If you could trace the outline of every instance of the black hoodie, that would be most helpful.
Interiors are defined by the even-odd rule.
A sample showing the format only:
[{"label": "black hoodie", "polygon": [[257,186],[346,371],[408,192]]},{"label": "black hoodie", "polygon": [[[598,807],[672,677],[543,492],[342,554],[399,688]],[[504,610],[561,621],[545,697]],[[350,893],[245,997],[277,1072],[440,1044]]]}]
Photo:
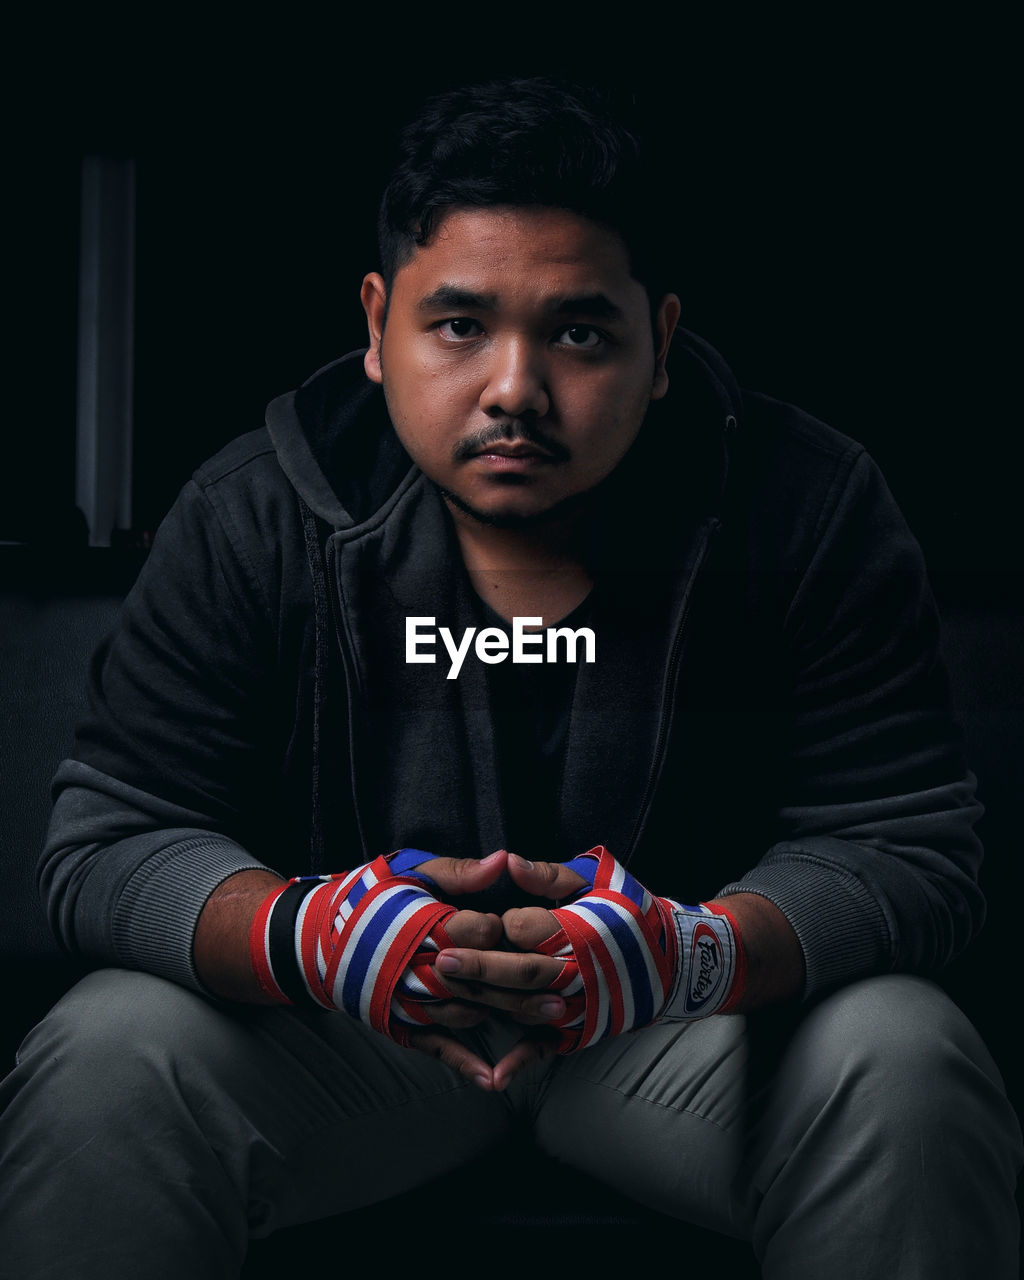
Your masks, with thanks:
[{"label": "black hoodie", "polygon": [[[566,858],[603,843],[652,891],[690,902],[739,891],[759,892],[786,913],[805,951],[807,995],[874,972],[937,970],[961,949],[983,918],[974,822],[981,813],[948,716],[935,613],[920,552],[874,464],[859,445],[790,406],[739,391],[720,357],[692,334],[674,339],[669,395],[653,406],[633,448],[596,496],[595,663],[579,666],[569,714],[553,838]],[[92,665],[92,711],[54,782],[55,811],[39,872],[54,932],[79,959],[152,971],[199,988],[190,952],[196,920],[210,892],[236,870],[266,865],[286,875],[343,870],[401,845],[471,857],[505,846],[511,800],[501,784],[488,669],[470,656],[452,681],[447,666],[405,662],[405,619],[429,616],[458,636],[479,617],[443,499],[406,456],[388,420],[382,395],[353,353],[270,405],[266,429],[241,437],[196,473],[162,526],[116,631]]]}]

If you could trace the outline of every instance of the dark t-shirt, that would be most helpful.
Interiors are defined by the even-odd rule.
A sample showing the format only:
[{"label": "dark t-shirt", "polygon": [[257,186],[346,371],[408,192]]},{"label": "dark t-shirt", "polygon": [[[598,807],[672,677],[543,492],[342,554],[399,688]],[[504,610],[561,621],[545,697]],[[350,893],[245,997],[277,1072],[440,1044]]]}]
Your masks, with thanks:
[{"label": "dark t-shirt", "polygon": [[[497,737],[497,755],[508,849],[532,860],[563,861],[579,851],[564,848],[557,819],[570,715],[578,668],[575,662],[514,663],[510,657],[487,668],[492,715]],[[567,616],[551,626],[578,628],[585,625],[592,612],[592,593]],[[478,602],[481,626],[500,628],[511,639],[511,624],[482,601]]]}]

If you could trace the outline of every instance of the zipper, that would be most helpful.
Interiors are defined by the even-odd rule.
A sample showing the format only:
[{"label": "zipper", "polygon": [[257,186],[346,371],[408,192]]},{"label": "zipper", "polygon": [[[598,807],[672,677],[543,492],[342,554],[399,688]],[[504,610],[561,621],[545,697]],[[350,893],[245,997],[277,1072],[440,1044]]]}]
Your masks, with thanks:
[{"label": "zipper", "polygon": [[633,832],[621,863],[628,866],[642,837],[653,798],[659,784],[674,711],[680,666],[684,649],[685,636],[694,586],[708,555],[712,540],[722,526],[720,520],[711,516],[702,527],[693,569],[688,579],[681,603],[666,669],[666,682],[654,751],[646,785]]}]

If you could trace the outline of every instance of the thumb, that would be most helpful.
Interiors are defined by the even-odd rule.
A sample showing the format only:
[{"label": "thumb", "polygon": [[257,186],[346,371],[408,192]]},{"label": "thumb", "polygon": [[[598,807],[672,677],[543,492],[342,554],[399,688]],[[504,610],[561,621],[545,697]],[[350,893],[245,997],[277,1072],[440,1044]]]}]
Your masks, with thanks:
[{"label": "thumb", "polygon": [[498,880],[505,870],[509,856],[505,850],[497,850],[483,859],[438,857],[420,867],[419,871],[429,877],[443,894],[452,896],[475,894],[487,888]]},{"label": "thumb", "polygon": [[509,908],[502,916],[502,924],[505,936],[510,944],[517,950],[532,951],[540,944],[557,932],[560,926],[557,918],[549,911],[540,907]]},{"label": "thumb", "polygon": [[517,886],[533,896],[549,898],[555,900],[572,897],[582,889],[588,887],[588,883],[582,876],[560,863],[544,862],[531,862],[515,854],[508,854],[508,870],[511,878]]}]

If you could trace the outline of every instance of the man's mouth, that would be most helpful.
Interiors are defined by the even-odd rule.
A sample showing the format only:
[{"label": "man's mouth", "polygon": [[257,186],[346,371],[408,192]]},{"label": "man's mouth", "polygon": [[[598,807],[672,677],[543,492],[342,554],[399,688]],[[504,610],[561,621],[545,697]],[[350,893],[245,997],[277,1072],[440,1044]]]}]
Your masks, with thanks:
[{"label": "man's mouth", "polygon": [[553,459],[554,455],[548,450],[531,442],[523,441],[499,441],[477,449],[471,456],[476,457],[492,456],[512,459],[535,458]]},{"label": "man's mouth", "polygon": [[510,478],[517,476],[525,477],[534,472],[551,466],[559,460],[552,451],[528,441],[499,441],[475,449],[469,456],[470,464],[476,468],[496,476],[500,475]]},{"label": "man's mouth", "polygon": [[470,462],[491,469],[511,473],[568,461],[571,455],[561,442],[541,436],[539,432],[519,430],[512,424],[493,424],[490,428],[486,428],[463,440],[456,448],[454,455],[455,462]]}]

